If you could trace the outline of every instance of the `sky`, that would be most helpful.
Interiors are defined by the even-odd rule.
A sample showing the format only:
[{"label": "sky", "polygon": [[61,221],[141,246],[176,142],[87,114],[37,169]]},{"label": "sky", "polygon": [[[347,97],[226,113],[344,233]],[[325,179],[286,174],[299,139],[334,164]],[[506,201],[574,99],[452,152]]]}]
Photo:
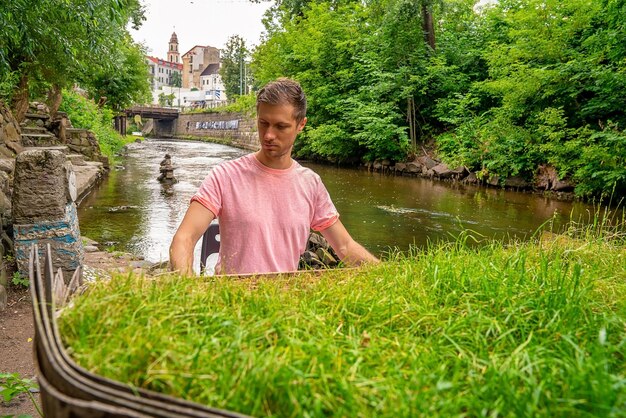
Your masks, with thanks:
[{"label": "sky", "polygon": [[146,6],[146,20],[138,31],[130,29],[133,39],[146,45],[148,49],[148,54],[160,58],[166,58],[167,49],[172,32],[176,32],[181,56],[196,45],[211,46],[222,49],[230,36],[237,34],[244,38],[247,47],[251,48],[260,43],[260,38],[264,28],[261,21],[264,13],[274,2],[264,1],[259,4],[253,3],[248,0],[140,0]]}]

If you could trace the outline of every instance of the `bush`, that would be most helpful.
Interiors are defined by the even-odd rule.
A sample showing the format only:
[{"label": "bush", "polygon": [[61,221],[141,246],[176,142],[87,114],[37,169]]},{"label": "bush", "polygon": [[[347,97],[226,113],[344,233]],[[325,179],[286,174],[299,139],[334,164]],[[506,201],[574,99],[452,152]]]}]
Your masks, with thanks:
[{"label": "bush", "polygon": [[113,111],[105,107],[99,109],[96,103],[88,99],[73,91],[63,91],[63,100],[59,110],[66,112],[74,127],[91,130],[95,135],[99,143],[102,154],[111,157],[123,147],[126,143],[130,141],[121,136],[113,127]]}]

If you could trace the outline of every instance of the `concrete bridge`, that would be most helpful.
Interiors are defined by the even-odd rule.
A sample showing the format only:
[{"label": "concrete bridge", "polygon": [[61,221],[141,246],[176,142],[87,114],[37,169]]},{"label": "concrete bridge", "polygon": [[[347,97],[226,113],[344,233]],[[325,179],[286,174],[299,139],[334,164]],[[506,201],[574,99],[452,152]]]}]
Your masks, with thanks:
[{"label": "concrete bridge", "polygon": [[145,106],[134,106],[123,111],[123,114],[116,116],[114,121],[115,123],[115,128],[121,135],[126,135],[127,118],[132,118],[137,115],[141,116],[142,119],[152,119],[154,122],[154,132],[164,136],[171,136],[174,132],[175,122],[179,115],[179,109],[167,107]]}]

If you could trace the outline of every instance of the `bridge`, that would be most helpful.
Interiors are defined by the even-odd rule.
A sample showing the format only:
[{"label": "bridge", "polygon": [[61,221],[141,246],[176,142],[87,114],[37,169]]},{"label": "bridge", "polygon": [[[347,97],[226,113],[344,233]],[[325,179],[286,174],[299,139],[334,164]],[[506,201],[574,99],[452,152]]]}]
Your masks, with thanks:
[{"label": "bridge", "polygon": [[127,117],[133,117],[136,115],[140,115],[144,119],[157,119],[164,120],[162,119],[172,120],[178,118],[179,112],[177,108],[164,107],[144,106],[134,106],[124,111]]},{"label": "bridge", "polygon": [[170,136],[174,131],[175,122],[179,115],[179,109],[167,107],[145,106],[134,106],[125,110],[114,118],[115,128],[121,135],[126,135],[127,123],[127,118],[131,118],[137,115],[141,116],[142,119],[152,119],[154,122],[154,132],[164,136]]}]

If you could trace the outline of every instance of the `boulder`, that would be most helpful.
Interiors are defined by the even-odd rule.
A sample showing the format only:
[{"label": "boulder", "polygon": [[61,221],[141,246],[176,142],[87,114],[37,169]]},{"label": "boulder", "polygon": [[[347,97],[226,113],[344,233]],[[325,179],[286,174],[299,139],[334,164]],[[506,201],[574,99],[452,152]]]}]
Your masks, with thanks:
[{"label": "boulder", "polygon": [[407,164],[403,163],[396,163],[394,169],[394,170],[397,174],[397,172],[403,173],[402,172],[406,171],[407,167]]},{"label": "boulder", "polygon": [[559,192],[570,192],[574,190],[575,186],[575,184],[568,179],[564,179],[562,180],[558,180],[553,184],[552,189],[553,190]]},{"label": "boulder", "polygon": [[477,184],[479,181],[477,176],[475,172],[471,172],[468,176],[465,177],[463,181],[469,184]]},{"label": "boulder", "polygon": [[431,168],[435,176],[440,178],[443,179],[451,178],[457,174],[454,170],[451,170],[445,163],[441,163]]},{"label": "boulder", "polygon": [[419,173],[423,170],[421,170],[421,166],[414,162],[411,162],[407,164],[406,172],[407,171],[410,173]]},{"label": "boulder", "polygon": [[439,164],[439,163],[428,156],[421,156],[416,159],[416,160],[420,165],[424,166],[428,169],[432,169]]},{"label": "boulder", "polygon": [[307,250],[312,251],[316,251],[316,249],[320,248],[327,249],[330,247],[328,243],[324,238],[324,237],[319,234],[313,233],[311,233],[308,240],[307,246]]},{"label": "boulder", "polygon": [[12,158],[0,158],[0,171],[4,172],[10,175],[13,173],[15,165],[15,160]]},{"label": "boulder", "polygon": [[527,189],[531,187],[531,184],[521,176],[513,176],[505,179],[504,182],[505,187],[507,187],[519,189]]}]

